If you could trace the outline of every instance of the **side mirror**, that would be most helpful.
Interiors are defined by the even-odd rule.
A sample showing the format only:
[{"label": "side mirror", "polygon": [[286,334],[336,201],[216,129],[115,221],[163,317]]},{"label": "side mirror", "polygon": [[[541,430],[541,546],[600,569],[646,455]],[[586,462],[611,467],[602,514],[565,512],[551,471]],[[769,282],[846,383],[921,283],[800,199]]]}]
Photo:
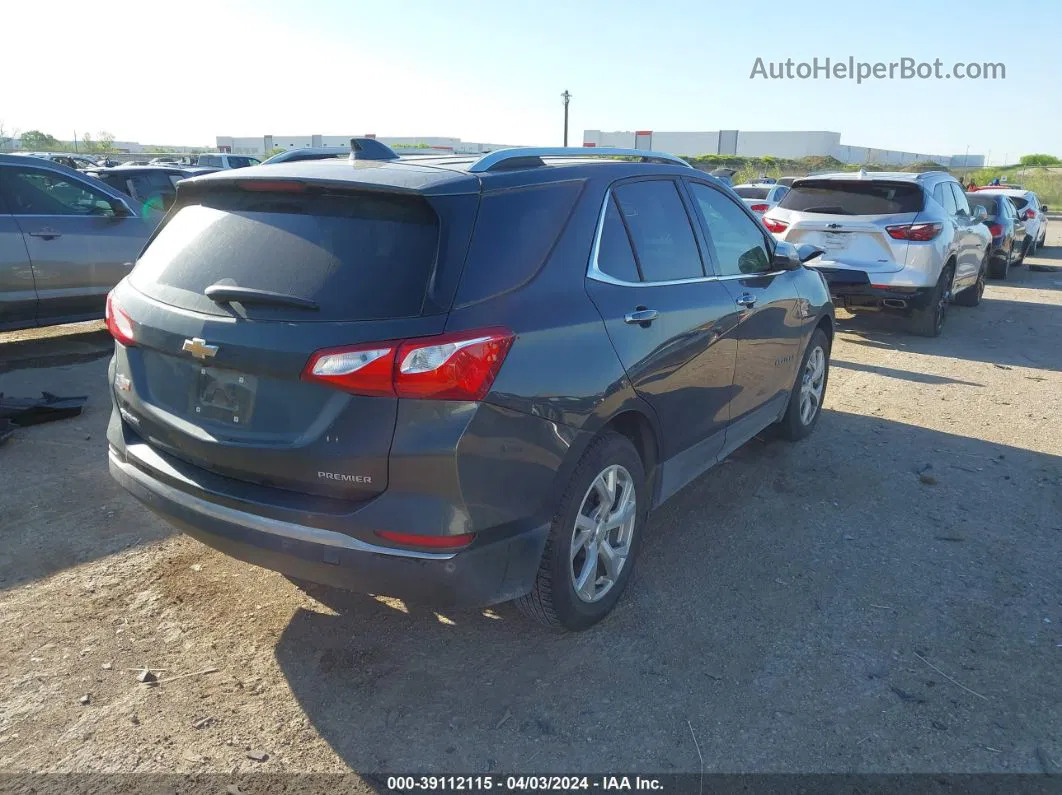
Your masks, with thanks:
[{"label": "side mirror", "polygon": [[1044,204],[1041,205],[1041,210],[1045,213],[1046,213],[1050,210],[1049,209],[1048,205]]},{"label": "side mirror", "polygon": [[125,203],[117,199],[112,199],[108,201],[115,218],[123,218],[130,217],[134,214]]},{"label": "side mirror", "polygon": [[778,241],[774,253],[772,264],[775,270],[791,271],[800,269],[803,263],[797,248],[792,244],[786,241]]},{"label": "side mirror", "polygon": [[979,223],[983,222],[987,219],[988,215],[986,208],[980,205],[975,205],[972,211],[972,217],[974,222]]}]

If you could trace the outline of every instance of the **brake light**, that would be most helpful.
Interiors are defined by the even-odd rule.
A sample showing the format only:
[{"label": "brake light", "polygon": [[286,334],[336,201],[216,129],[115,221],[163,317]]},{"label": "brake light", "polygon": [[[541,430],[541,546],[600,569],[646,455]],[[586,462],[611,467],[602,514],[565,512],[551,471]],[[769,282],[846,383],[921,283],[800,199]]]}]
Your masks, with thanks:
[{"label": "brake light", "polygon": [[240,180],[235,183],[239,188],[249,191],[272,192],[302,192],[306,190],[306,186],[303,182],[292,180]]},{"label": "brake light", "polygon": [[321,350],[313,354],[303,373],[302,379],[327,383],[355,394],[427,399],[480,401],[486,396],[515,338],[508,329],[490,328],[414,339],[366,344]]},{"label": "brake light", "polygon": [[134,331],[132,321],[114,298],[113,291],[107,295],[105,310],[105,320],[108,331],[116,341],[126,346],[131,346],[135,344]]},{"label": "brake light", "polygon": [[438,549],[454,549],[469,545],[475,537],[474,533],[444,536],[431,536],[400,533],[389,531],[376,531],[376,535],[391,542],[405,546]]},{"label": "brake light", "polygon": [[760,203],[750,205],[750,210],[756,213],[762,214],[766,212],[770,208],[769,204]]},{"label": "brake light", "polygon": [[1031,219],[1036,218],[1037,215],[1036,211],[1030,208],[1026,210],[1026,219]]},{"label": "brake light", "polygon": [[993,238],[994,237],[1001,237],[1003,233],[1003,229],[1001,224],[989,224],[988,228]]},{"label": "brake light", "polygon": [[886,227],[886,231],[892,239],[914,241],[926,241],[934,239],[942,230],[942,224],[936,223],[924,223],[920,224],[911,224],[892,226]]},{"label": "brake light", "polygon": [[774,219],[764,218],[763,222],[769,232],[776,234],[784,232],[788,228],[788,224]]}]

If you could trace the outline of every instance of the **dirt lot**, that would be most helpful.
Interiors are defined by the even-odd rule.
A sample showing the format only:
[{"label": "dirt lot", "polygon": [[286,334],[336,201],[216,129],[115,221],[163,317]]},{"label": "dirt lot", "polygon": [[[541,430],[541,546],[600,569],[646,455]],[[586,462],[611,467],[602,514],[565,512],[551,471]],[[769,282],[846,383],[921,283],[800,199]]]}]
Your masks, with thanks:
[{"label": "dirt lot", "polygon": [[[578,637],[549,635],[510,609],[440,613],[390,600],[315,590],[312,598],[278,575],[235,562],[177,534],[119,491],[107,475],[104,435],[107,413],[104,334],[0,336],[0,391],[25,395],[41,389],[91,397],[84,417],[19,431],[0,452],[0,771],[354,771],[360,773],[427,771],[698,771],[697,737],[705,771],[1038,771],[1062,765],[1062,279],[1062,222],[1057,222],[1040,272],[1018,269],[1006,284],[992,283],[979,309],[953,308],[941,340],[914,339],[881,318],[841,319],[825,413],[813,438],[801,444],[755,440],[668,503],[653,519],[631,591],[610,621]],[[166,678],[218,669],[149,687],[139,683],[135,669],[147,665]]]}]

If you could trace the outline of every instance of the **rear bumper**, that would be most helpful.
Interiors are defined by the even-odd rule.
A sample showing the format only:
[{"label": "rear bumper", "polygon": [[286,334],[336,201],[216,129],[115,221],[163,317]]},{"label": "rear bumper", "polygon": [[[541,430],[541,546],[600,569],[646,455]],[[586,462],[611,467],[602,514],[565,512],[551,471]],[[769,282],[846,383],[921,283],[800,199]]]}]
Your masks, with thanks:
[{"label": "rear bumper", "polygon": [[510,600],[530,591],[550,528],[546,525],[492,541],[481,536],[469,548],[456,552],[418,552],[377,546],[339,532],[301,525],[248,512],[217,503],[167,483],[133,463],[112,447],[109,453],[109,471],[122,486],[154,512],[198,540],[240,560],[306,580],[360,592],[385,595],[441,607],[483,606]]},{"label": "rear bumper", "polygon": [[932,301],[933,287],[906,287],[886,285],[873,285],[867,272],[851,269],[816,268],[825,278],[831,297],[835,305],[847,309],[879,309],[914,310],[926,308]]}]

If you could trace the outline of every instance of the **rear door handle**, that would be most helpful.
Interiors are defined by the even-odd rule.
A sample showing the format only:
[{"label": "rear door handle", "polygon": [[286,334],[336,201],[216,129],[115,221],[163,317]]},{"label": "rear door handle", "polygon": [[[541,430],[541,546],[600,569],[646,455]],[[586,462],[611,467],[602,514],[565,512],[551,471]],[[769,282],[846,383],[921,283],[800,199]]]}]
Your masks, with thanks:
[{"label": "rear door handle", "polygon": [[49,240],[61,237],[61,233],[56,230],[46,228],[38,231],[32,231],[28,233],[31,236],[37,237]]},{"label": "rear door handle", "polygon": [[749,293],[745,293],[736,299],[736,303],[740,306],[750,308],[756,304],[757,300],[753,294]]},{"label": "rear door handle", "polygon": [[637,324],[646,327],[659,316],[657,310],[644,308],[640,308],[635,311],[627,313],[624,317],[625,324]]}]

